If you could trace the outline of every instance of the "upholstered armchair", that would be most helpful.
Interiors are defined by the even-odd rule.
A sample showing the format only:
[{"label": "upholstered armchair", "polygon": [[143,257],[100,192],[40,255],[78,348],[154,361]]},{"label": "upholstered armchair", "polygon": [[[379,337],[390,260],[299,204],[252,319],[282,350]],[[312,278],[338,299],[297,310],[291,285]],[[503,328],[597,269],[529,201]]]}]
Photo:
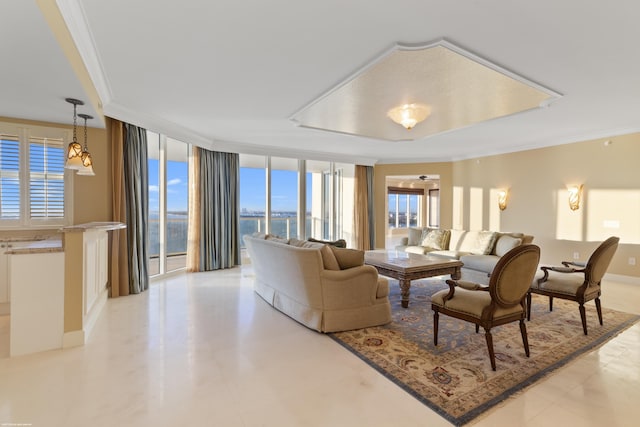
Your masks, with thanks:
[{"label": "upholstered armchair", "polygon": [[440,291],[433,295],[431,300],[434,313],[434,344],[437,345],[439,314],[443,314],[476,324],[476,333],[481,325],[484,329],[492,370],[496,370],[495,356],[491,331],[492,327],[518,321],[526,356],[529,357],[529,348],[525,322],[525,300],[530,284],[534,277],[540,257],[540,247],[530,244],[525,244],[512,249],[502,256],[494,268],[487,286],[465,281],[446,280],[450,289]]},{"label": "upholstered armchair", "polygon": [[586,313],[584,303],[594,299],[600,325],[603,324],[600,298],[601,294],[601,281],[617,249],[619,241],[619,237],[610,237],[598,246],[589,258],[586,264],[564,261],[562,267],[545,266],[541,267],[544,274],[541,278],[533,281],[527,296],[527,317],[530,321],[531,313],[532,293],[549,296],[549,311],[553,310],[553,297],[574,301],[578,303],[584,334],[587,335]]}]

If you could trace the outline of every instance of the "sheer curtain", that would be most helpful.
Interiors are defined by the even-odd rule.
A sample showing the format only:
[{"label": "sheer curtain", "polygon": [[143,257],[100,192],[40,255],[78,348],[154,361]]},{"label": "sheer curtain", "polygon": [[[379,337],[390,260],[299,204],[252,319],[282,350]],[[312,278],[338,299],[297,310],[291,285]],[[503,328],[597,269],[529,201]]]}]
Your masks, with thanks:
[{"label": "sheer curtain", "polygon": [[194,158],[194,163],[198,169],[197,173],[199,182],[193,189],[194,196],[199,199],[194,205],[194,210],[199,205],[200,214],[198,235],[189,246],[190,250],[199,251],[199,258],[189,265],[190,271],[207,271],[231,267],[240,264],[239,223],[239,155],[235,153],[216,152],[197,147],[198,154]]},{"label": "sheer curtain", "polygon": [[201,221],[201,208],[200,189],[201,185],[200,176],[200,148],[193,145],[189,159],[189,177],[188,232],[187,255],[187,271],[192,272],[200,271]]},{"label": "sheer curtain", "polygon": [[373,190],[373,166],[367,166],[355,165],[355,192],[354,215],[355,242],[356,248],[363,250],[375,249],[374,217]]},{"label": "sheer curtain", "polygon": [[148,164],[146,130],[130,124],[124,123],[125,134],[123,152],[124,161],[125,207],[126,212],[129,280],[129,292],[135,294],[139,293],[148,289],[147,250],[147,243],[148,233],[147,229],[148,213]]}]

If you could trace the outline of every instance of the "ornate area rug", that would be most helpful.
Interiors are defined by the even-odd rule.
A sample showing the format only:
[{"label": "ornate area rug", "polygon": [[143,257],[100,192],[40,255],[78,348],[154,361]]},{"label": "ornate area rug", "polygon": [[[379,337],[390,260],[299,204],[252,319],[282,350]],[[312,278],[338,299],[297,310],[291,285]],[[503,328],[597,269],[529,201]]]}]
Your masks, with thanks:
[{"label": "ornate area rug", "polygon": [[400,294],[397,281],[390,280],[393,321],[388,325],[328,335],[433,410],[455,425],[466,424],[484,412],[578,356],[604,343],[639,320],[640,316],[615,311],[603,308],[603,326],[599,325],[594,303],[586,304],[589,336],[584,336],[577,304],[554,298],[554,312],[548,312],[548,298],[536,295],[533,299],[531,321],[526,323],[530,348],[530,359],[525,356],[521,336],[517,322],[492,329],[497,368],[495,372],[491,370],[483,328],[477,335],[473,324],[440,314],[439,345],[433,346],[433,315],[429,297],[438,290],[448,288],[442,280],[429,279],[412,282],[409,309],[400,307]]}]

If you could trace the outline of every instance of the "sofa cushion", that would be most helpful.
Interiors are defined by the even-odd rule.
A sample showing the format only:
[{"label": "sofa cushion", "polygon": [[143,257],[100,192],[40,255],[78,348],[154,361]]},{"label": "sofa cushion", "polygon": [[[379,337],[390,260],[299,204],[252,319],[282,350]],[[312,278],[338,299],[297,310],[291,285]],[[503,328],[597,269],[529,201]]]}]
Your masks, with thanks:
[{"label": "sofa cushion", "polygon": [[470,231],[465,233],[457,249],[462,252],[469,252],[473,254],[484,255],[490,254],[493,250],[498,233],[489,231]]},{"label": "sofa cushion", "polygon": [[418,246],[408,246],[404,247],[404,251],[410,253],[421,254],[425,254],[428,250],[429,249],[422,246],[416,245]]},{"label": "sofa cushion", "polygon": [[328,247],[332,250],[341,270],[360,266],[364,264],[364,251],[360,250],[352,249],[348,249],[337,247],[332,245]]},{"label": "sofa cushion", "polygon": [[496,255],[475,255],[464,255],[460,257],[460,261],[464,263],[463,268],[471,269],[488,273],[492,272],[495,266],[500,259],[500,257]]},{"label": "sofa cushion", "polygon": [[447,249],[447,245],[449,236],[449,230],[433,229],[427,229],[422,238],[420,245],[425,247],[430,248],[437,250],[442,250]]},{"label": "sofa cushion", "polygon": [[432,255],[444,258],[450,259],[459,260],[461,256],[468,255],[469,255],[469,252],[465,252],[452,250],[442,250],[438,251],[432,251],[427,254]]},{"label": "sofa cushion", "polygon": [[502,256],[512,249],[522,244],[522,239],[520,238],[513,237],[510,235],[500,235],[495,245],[494,254],[498,256]]}]

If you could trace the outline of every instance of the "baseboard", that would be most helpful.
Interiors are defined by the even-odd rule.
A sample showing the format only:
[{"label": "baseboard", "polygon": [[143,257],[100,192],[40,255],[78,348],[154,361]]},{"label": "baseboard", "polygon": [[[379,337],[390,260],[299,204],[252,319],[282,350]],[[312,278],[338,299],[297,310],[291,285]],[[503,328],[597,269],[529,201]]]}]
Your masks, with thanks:
[{"label": "baseboard", "polygon": [[83,330],[79,330],[75,331],[67,332],[63,334],[63,339],[62,348],[68,348],[82,346],[85,344],[85,334]]},{"label": "baseboard", "polygon": [[640,286],[640,277],[614,274],[606,273],[603,278],[605,281],[609,281],[627,284],[637,285]]}]

